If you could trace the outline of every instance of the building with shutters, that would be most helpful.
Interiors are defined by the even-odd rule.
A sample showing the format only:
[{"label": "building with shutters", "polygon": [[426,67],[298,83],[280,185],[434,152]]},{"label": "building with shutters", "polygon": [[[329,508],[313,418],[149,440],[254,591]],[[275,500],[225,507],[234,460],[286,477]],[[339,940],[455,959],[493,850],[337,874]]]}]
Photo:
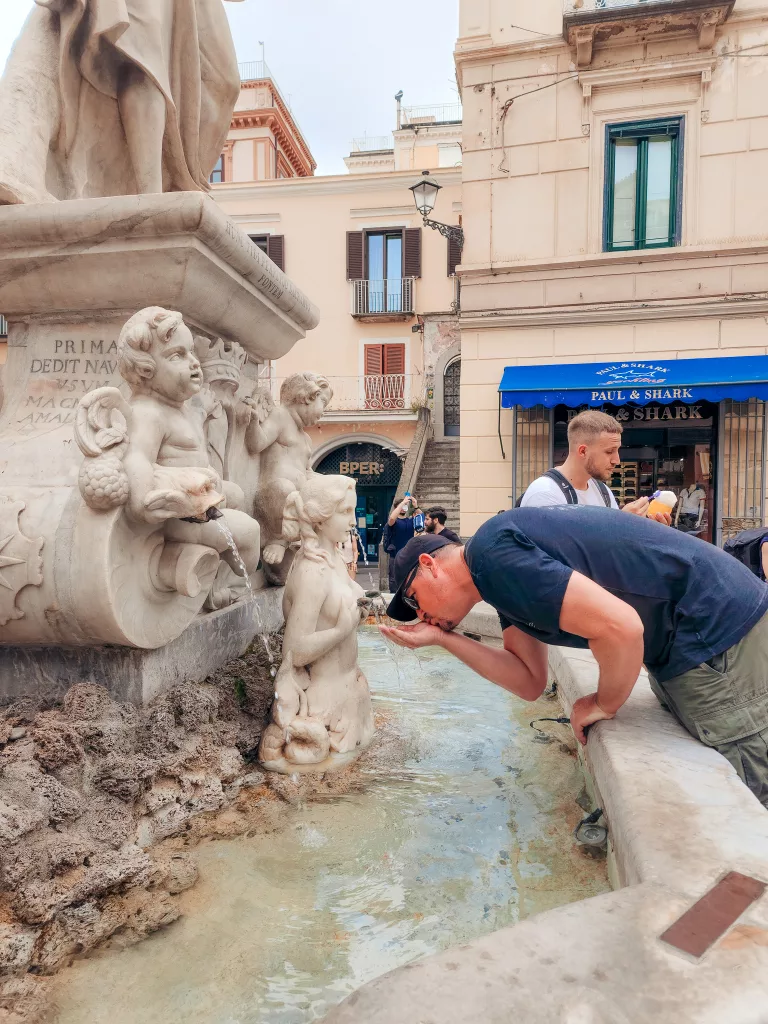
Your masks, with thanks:
[{"label": "building with shutters", "polygon": [[[228,215],[273,258],[320,309],[320,324],[287,355],[266,369],[275,396],[284,378],[301,369],[325,374],[335,394],[323,422],[312,430],[314,464],[329,472],[336,465],[356,479],[367,531],[366,545],[375,559],[380,534],[395,492],[403,460],[415,436],[421,407],[434,407],[434,428],[440,437],[458,433],[458,376],[460,353],[457,323],[458,284],[455,271],[461,253],[437,232],[424,227],[409,188],[427,167],[442,186],[434,217],[453,224],[461,219],[460,119],[459,107],[400,109],[400,144],[386,139],[391,166],[356,165],[353,154],[363,152],[360,139],[353,148],[348,175],[239,179],[237,149],[232,158],[232,176],[213,184],[213,196]],[[241,128],[233,129],[235,146],[242,144]]]},{"label": "building with shutters", "polygon": [[676,524],[714,542],[765,521],[768,375],[768,24],[761,0],[542,0],[533,5],[461,0],[456,62],[464,109],[463,213],[466,242],[462,256],[461,533],[468,536],[499,509],[510,507],[532,479],[564,457],[567,422],[582,407],[604,408],[624,422],[622,468],[611,483],[620,499],[631,499],[663,486],[679,494]]}]

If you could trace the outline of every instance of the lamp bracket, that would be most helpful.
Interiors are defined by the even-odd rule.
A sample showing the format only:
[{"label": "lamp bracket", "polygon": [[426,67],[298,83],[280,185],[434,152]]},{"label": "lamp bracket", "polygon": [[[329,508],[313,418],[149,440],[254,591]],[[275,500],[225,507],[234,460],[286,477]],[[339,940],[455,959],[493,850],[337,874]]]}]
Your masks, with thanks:
[{"label": "lamp bracket", "polygon": [[424,226],[429,227],[437,231],[447,239],[455,241],[462,249],[464,244],[464,235],[463,228],[457,225],[449,225],[429,218],[424,215],[423,222]]}]

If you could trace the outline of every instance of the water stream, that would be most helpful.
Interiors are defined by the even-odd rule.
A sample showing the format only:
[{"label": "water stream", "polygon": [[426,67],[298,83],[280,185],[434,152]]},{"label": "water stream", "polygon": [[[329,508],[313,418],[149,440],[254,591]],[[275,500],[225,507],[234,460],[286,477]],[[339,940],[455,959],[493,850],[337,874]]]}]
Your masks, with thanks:
[{"label": "water stream", "polygon": [[214,520],[216,526],[226,541],[233,554],[235,560],[241,572],[242,577],[245,583],[249,596],[253,596],[253,588],[249,576],[247,568],[241,556],[230,529],[224,517]]},{"label": "water stream", "polygon": [[420,651],[420,661],[402,650],[397,672],[376,629],[361,630],[361,664],[370,681],[377,712],[387,718],[383,742],[367,757],[363,791],[285,807],[281,830],[240,839],[205,843],[195,850],[201,876],[197,886],[182,897],[185,916],[167,930],[134,947],[77,963],[54,982],[63,1024],[308,1024],[367,981],[399,965],[489,932],[540,911],[608,890],[604,864],[589,858],[575,846],[571,833],[582,812],[575,804],[582,782],[575,758],[561,746],[570,731],[554,723],[547,727],[559,741],[541,745],[528,725],[532,718],[559,713],[552,700],[527,705],[483,680],[439,650]]}]

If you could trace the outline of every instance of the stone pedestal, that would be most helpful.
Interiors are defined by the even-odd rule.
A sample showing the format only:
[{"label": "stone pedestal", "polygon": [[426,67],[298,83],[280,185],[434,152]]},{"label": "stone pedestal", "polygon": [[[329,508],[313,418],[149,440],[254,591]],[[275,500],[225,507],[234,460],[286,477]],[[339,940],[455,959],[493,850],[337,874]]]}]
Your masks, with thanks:
[{"label": "stone pedestal", "polygon": [[270,588],[255,592],[253,597],[220,611],[197,616],[179,637],[162,648],[150,651],[127,647],[108,646],[90,647],[58,646],[0,646],[0,707],[22,696],[58,701],[73,684],[92,681],[105,687],[115,700],[143,704],[178,683],[189,681],[201,682],[223,665],[243,654],[255,637],[275,633],[282,625],[282,588]]},{"label": "stone pedestal", "polygon": [[[0,422],[0,692],[19,692],[18,666],[38,663],[43,678],[74,681],[73,662],[94,667],[91,675],[115,673],[114,692],[136,700],[174,676],[169,646],[194,622],[195,640],[190,642],[199,652],[220,639],[223,620],[240,621],[245,613],[235,608],[220,616],[199,616],[219,564],[202,547],[168,586],[160,564],[161,538],[156,528],[131,525],[121,508],[101,515],[84,506],[77,483],[83,459],[73,435],[79,400],[98,387],[113,386],[128,391],[117,370],[117,336],[129,315],[151,304],[178,310],[195,333],[225,347],[239,344],[248,359],[237,366],[250,395],[261,363],[282,356],[318,321],[315,309],[267,256],[202,193],[177,193],[99,199],[0,208],[0,308],[10,323]],[[258,480],[258,462],[243,451],[231,451],[227,476],[245,494],[245,510],[251,513]],[[105,643],[147,651],[166,649],[153,659],[127,651],[104,653]]]}]

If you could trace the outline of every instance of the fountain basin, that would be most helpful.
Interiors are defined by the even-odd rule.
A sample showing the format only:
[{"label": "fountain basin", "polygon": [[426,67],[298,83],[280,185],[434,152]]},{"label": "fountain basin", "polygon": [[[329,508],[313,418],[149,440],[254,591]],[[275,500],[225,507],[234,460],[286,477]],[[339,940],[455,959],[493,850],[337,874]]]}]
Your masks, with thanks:
[{"label": "fountain basin", "polygon": [[575,803],[583,782],[567,729],[555,725],[555,743],[535,744],[528,720],[552,711],[552,701],[528,706],[489,684],[439,650],[391,653],[378,632],[367,628],[360,635],[360,664],[371,682],[380,737],[348,772],[349,792],[306,802],[307,781],[295,789],[277,831],[202,845],[194,852],[201,877],[197,886],[181,897],[185,917],[165,931],[123,952],[108,951],[63,971],[55,981],[60,1024],[268,1024],[303,1024],[318,1019],[366,982],[408,962],[492,932],[537,912],[609,890],[604,862],[585,855],[572,840],[572,831],[584,813]]}]

